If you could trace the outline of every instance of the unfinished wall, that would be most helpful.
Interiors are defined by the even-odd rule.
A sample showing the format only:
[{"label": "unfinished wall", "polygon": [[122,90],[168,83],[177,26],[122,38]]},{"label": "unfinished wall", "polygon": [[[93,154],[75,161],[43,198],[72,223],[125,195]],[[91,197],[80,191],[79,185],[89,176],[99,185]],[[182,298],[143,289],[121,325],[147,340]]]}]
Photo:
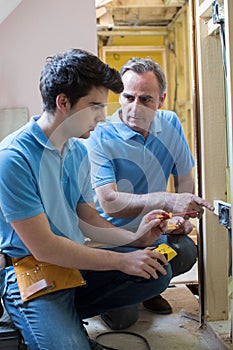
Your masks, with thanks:
[{"label": "unfinished wall", "polygon": [[190,29],[190,4],[187,3],[182,9],[176,19],[169,25],[167,44],[167,64],[168,70],[167,74],[168,78],[168,93],[167,95],[169,108],[175,111],[179,117],[187,140],[190,148],[193,155],[195,155],[194,146],[194,131],[193,112],[192,89],[192,49]]},{"label": "unfinished wall", "polygon": [[87,0],[83,1],[71,0],[62,1],[52,0],[40,1],[42,0],[23,0],[16,8],[0,25],[0,40],[1,44],[0,51],[0,108],[10,108],[27,107],[30,115],[41,113],[41,101],[38,87],[40,72],[46,57],[57,52],[60,52],[73,47],[83,48],[97,54],[95,4],[94,0]]},{"label": "unfinished wall", "polygon": [[[212,1],[208,0],[202,1],[196,0],[196,6],[197,60],[198,82],[200,107],[199,128],[199,141],[202,195],[211,202],[215,200],[227,201],[227,185],[226,178],[227,156],[226,125],[226,94],[222,52],[223,52],[219,31],[219,25],[213,25],[212,20]],[[219,225],[218,216],[207,212],[203,219],[203,273],[205,298],[204,303],[205,318],[209,321],[228,320],[228,286],[229,256],[229,246],[228,233],[226,228]],[[225,3],[233,8],[232,1]],[[227,46],[231,45],[231,40],[227,39]],[[232,116],[229,111],[229,117],[232,121]]]}]

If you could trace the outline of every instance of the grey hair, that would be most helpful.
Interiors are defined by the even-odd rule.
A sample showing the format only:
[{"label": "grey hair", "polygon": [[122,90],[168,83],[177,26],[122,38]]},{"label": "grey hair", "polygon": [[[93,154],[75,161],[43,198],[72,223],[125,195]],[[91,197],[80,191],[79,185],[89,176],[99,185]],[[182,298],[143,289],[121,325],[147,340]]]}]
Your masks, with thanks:
[{"label": "grey hair", "polygon": [[146,73],[152,71],[158,79],[160,88],[160,98],[161,98],[166,90],[167,85],[166,80],[165,74],[159,64],[152,59],[153,58],[147,57],[149,58],[132,58],[125,63],[122,67],[120,71],[121,76],[123,76],[124,75],[126,71],[131,70],[138,74],[141,74]]}]

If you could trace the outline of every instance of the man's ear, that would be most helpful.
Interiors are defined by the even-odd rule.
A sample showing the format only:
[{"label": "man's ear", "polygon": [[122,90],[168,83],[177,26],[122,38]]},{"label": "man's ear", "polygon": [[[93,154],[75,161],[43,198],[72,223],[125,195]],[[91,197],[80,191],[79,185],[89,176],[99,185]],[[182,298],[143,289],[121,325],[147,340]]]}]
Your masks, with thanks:
[{"label": "man's ear", "polygon": [[67,113],[69,110],[71,106],[70,107],[70,102],[66,95],[63,93],[59,94],[56,98],[56,105],[57,109],[64,113]]},{"label": "man's ear", "polygon": [[159,102],[158,109],[162,107],[166,98],[166,94],[167,96],[166,92],[165,92],[162,97],[161,97]]}]

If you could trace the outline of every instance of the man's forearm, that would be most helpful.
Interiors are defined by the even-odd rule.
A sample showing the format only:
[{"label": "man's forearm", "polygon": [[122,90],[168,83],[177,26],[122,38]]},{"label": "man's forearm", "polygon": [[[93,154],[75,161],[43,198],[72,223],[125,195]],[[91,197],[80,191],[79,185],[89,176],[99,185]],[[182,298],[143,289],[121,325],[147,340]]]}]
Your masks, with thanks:
[{"label": "man's forearm", "polygon": [[157,192],[146,194],[139,195],[137,194],[132,194],[120,192],[112,192],[112,194],[104,197],[100,194],[98,196],[100,204],[107,215],[112,217],[127,218],[140,216],[145,214],[152,210],[157,209],[161,209],[166,210],[170,208],[166,200],[166,192]]},{"label": "man's forearm", "polygon": [[108,203],[102,208],[109,216],[125,218],[130,217],[134,217],[145,214],[152,210],[157,209],[161,209],[170,212],[178,213],[186,211],[196,211],[198,214],[198,216],[203,214],[203,206],[213,212],[213,206],[207,201],[201,198],[190,193],[180,193],[160,192],[156,192],[148,194],[140,195],[121,193],[117,192],[114,202]]},{"label": "man's forearm", "polygon": [[92,240],[92,242],[96,242],[109,245],[116,246],[128,245],[135,240],[135,233],[114,226],[110,223],[104,219],[100,217],[103,220],[95,221],[97,220],[91,221],[85,222],[80,219],[80,228],[84,235]]}]

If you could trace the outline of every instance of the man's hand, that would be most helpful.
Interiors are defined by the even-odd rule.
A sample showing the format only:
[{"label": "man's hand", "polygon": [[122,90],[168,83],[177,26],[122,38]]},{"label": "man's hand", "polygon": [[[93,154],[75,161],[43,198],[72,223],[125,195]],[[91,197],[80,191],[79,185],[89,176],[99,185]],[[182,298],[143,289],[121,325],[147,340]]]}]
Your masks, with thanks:
[{"label": "man's hand", "polygon": [[166,259],[163,254],[153,251],[155,247],[150,247],[143,250],[138,250],[133,252],[127,253],[119,253],[123,255],[121,256],[119,270],[125,273],[130,275],[134,275],[148,279],[152,277],[156,279],[159,278],[157,272],[159,272],[163,275],[166,275],[166,271],[162,265],[167,265],[168,263]]},{"label": "man's hand", "polygon": [[144,216],[137,230],[135,235],[139,238],[132,242],[131,246],[142,247],[147,247],[154,243],[165,231],[166,233],[167,225],[167,221],[158,219],[157,216],[161,215],[166,212],[160,210],[153,210]]},{"label": "man's hand", "polygon": [[178,234],[188,234],[193,230],[193,226],[189,220],[186,220],[182,217],[174,217],[168,221],[168,230],[165,232],[168,234],[173,234],[171,235]]},{"label": "man's hand", "polygon": [[196,216],[199,220],[201,218],[204,212],[204,208],[205,208],[211,211],[214,211],[214,207],[207,201],[197,196],[190,193],[166,193],[166,201],[165,206],[167,210],[172,212],[175,213],[188,212],[192,212],[194,211],[198,214],[194,214],[183,218],[187,219],[190,217],[195,218]]}]

